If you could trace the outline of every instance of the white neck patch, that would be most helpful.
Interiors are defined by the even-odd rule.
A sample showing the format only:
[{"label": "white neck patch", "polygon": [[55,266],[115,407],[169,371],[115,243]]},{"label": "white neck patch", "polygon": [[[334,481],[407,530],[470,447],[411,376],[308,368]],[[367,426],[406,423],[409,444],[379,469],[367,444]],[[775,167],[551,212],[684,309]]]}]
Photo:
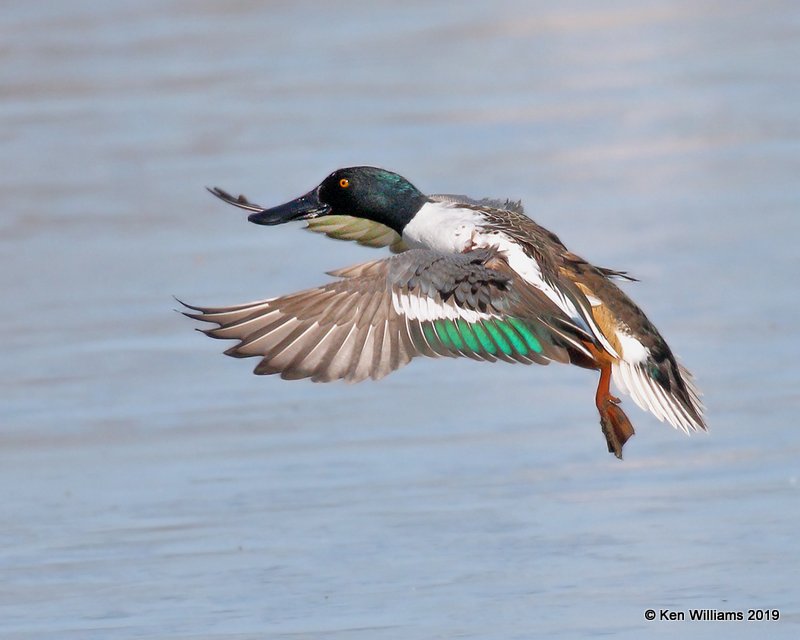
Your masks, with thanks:
[{"label": "white neck patch", "polygon": [[426,202],[403,230],[403,239],[409,246],[426,248],[447,253],[461,253],[469,246],[474,232],[483,217],[477,211],[456,206],[450,203],[434,202]]}]

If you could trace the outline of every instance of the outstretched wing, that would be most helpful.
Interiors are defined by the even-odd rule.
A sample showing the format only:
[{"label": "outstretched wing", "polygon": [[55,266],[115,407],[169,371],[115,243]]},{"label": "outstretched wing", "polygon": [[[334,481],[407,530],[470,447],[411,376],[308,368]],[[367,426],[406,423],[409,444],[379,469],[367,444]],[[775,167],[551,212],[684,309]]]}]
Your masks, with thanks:
[{"label": "outstretched wing", "polygon": [[566,345],[572,348],[585,338],[542,293],[519,280],[493,250],[480,250],[458,255],[447,255],[422,249],[332,272],[339,279],[322,286],[286,296],[229,307],[207,308],[188,305],[188,317],[218,325],[203,332],[214,338],[239,340],[226,354],[236,357],[262,357],[255,374],[278,374],[287,379],[310,378],[315,381],[379,379],[418,356],[470,357],[477,360],[548,364],[551,360],[566,362],[569,358]]},{"label": "outstretched wing", "polygon": [[387,247],[394,253],[400,253],[409,249],[397,232],[383,224],[362,218],[344,215],[327,215],[309,220],[306,228],[311,231],[324,234],[331,238],[343,240],[354,241],[361,245],[374,248]]}]

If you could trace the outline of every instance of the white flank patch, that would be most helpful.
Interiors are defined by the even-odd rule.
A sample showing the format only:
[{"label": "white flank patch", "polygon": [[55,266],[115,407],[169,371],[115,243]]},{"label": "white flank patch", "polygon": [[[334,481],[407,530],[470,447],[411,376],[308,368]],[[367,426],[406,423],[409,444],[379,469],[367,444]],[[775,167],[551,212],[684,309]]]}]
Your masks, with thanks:
[{"label": "white flank patch", "polygon": [[620,355],[622,359],[630,363],[645,362],[649,356],[649,351],[642,344],[639,340],[621,331],[617,331],[616,336],[620,344],[622,352]]},{"label": "white flank patch", "polygon": [[412,320],[429,321],[444,319],[456,320],[460,318],[471,324],[493,316],[488,314],[468,309],[458,308],[454,306],[437,302],[429,298],[421,298],[417,296],[392,292],[392,303],[396,312]]},{"label": "white flank patch", "polygon": [[424,204],[403,230],[403,239],[410,247],[421,247],[448,253],[461,253],[469,246],[473,234],[482,218],[477,211],[461,208],[448,203],[436,202],[429,202]]}]

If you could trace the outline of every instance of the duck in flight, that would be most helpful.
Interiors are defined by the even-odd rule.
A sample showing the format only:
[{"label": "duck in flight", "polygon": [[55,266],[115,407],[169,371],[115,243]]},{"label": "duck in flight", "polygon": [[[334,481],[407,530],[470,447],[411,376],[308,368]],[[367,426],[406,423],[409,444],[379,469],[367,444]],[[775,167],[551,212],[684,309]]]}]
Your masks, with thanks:
[{"label": "duck in flight", "polygon": [[306,219],[310,230],[373,247],[387,247],[396,255],[330,272],[335,279],[325,285],[285,296],[226,307],[187,306],[191,318],[216,325],[202,331],[211,337],[238,341],[224,353],[236,357],[260,357],[255,374],[279,374],[286,379],[310,378],[316,382],[376,380],[409,363],[416,356],[468,357],[476,360],[546,364],[553,361],[600,371],[595,400],[608,450],[621,459],[623,446],[635,430],[610,389],[611,380],[641,408],[687,433],[706,429],[700,395],[688,370],[679,363],[657,329],[613,280],[632,279],[623,272],[597,267],[568,250],[557,237],[525,215],[519,202],[424,194],[399,174],[375,167],[362,166],[337,169],[310,192],[286,204],[267,209],[217,188],[209,190],[224,201],[250,212],[248,220],[264,226]]}]

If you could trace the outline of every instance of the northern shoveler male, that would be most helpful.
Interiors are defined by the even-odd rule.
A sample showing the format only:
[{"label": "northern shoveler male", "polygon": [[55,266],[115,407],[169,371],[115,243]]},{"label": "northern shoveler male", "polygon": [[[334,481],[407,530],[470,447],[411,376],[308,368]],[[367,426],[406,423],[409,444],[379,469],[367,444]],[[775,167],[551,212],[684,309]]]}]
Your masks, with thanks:
[{"label": "northern shoveler male", "polygon": [[643,409],[685,431],[705,429],[702,404],[690,373],[677,362],[666,342],[638,306],[612,282],[613,278],[632,279],[622,272],[596,267],[568,250],[558,237],[526,216],[519,202],[424,194],[402,176],[379,168],[363,166],[338,169],[305,195],[280,206],[264,208],[216,188],[209,191],[226,202],[251,212],[248,220],[262,226],[306,219],[311,230],[374,247],[388,246],[397,255],[330,272],[337,279],[319,287],[280,297],[227,307],[211,308],[188,305],[188,317],[218,325],[203,332],[214,338],[239,340],[225,354],[236,357],[260,357],[255,374],[279,374],[286,379],[310,378],[315,381],[379,379],[418,356],[464,356],[477,360],[548,364],[551,360],[600,371],[595,400],[609,451],[621,458],[623,446],[635,430],[610,391],[611,379]]}]

